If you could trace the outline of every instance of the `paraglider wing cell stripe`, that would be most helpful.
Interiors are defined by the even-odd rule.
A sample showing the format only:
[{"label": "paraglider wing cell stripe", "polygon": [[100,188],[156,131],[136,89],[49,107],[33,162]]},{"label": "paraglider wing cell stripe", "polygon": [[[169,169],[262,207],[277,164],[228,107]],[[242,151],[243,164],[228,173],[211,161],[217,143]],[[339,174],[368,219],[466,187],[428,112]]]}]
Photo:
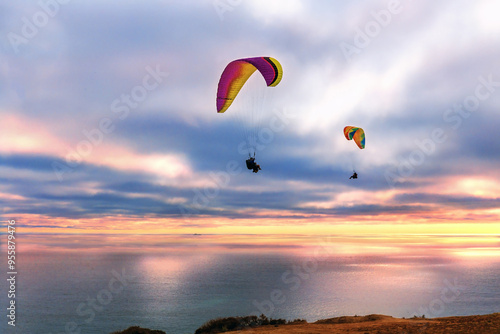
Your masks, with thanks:
[{"label": "paraglider wing cell stripe", "polygon": [[269,57],[263,57],[263,59],[267,61],[273,68],[274,72],[274,76],[270,84],[268,84],[268,86],[272,86],[278,78],[278,70],[276,66],[271,60]]},{"label": "paraglider wing cell stripe", "polygon": [[281,81],[283,76],[283,70],[280,63],[275,59],[271,57],[263,57],[269,62],[270,62],[273,68],[274,74],[273,80],[269,83],[268,82],[268,86],[274,87],[278,85]]}]

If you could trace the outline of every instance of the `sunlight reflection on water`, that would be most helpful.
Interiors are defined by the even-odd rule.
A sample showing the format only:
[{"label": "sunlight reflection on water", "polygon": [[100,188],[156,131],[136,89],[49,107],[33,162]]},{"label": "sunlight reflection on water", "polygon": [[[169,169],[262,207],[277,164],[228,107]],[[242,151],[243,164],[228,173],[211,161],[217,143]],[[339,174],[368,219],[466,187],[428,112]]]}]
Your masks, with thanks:
[{"label": "sunlight reflection on water", "polygon": [[[21,264],[19,271],[19,331],[25,333],[62,333],[66,324],[74,322],[82,329],[82,333],[106,333],[136,325],[163,330],[169,333],[191,333],[206,321],[218,317],[265,313],[274,318],[304,318],[310,321],[344,315],[379,313],[400,317],[408,317],[425,313],[427,317],[491,313],[500,311],[500,261],[495,257],[457,256],[461,248],[429,249],[403,247],[399,244],[400,252],[350,254],[345,251],[361,243],[369,246],[367,240],[341,244],[337,239],[328,252],[314,252],[318,238],[308,244],[302,237],[300,247],[278,247],[225,249],[219,237],[212,239],[207,237],[194,247],[180,247],[149,250],[141,252],[100,253],[92,251],[21,253],[18,258]],[[113,271],[130,273],[134,277],[122,292],[109,294],[113,298],[105,305],[96,304],[101,308],[90,322],[88,314],[81,315],[77,310],[79,306],[99,296],[113,278]],[[261,242],[255,238],[255,245]]]}]

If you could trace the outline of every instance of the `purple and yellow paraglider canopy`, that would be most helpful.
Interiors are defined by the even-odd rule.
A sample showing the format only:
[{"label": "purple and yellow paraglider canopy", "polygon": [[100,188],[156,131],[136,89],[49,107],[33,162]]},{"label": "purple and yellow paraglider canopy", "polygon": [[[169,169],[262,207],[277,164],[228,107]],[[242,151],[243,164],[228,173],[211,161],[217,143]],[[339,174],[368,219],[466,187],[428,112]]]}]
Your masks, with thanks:
[{"label": "purple and yellow paraglider canopy", "polygon": [[229,107],[249,77],[257,70],[259,71],[264,78],[267,86],[272,87],[278,85],[282,78],[283,73],[281,65],[276,59],[269,57],[254,57],[235,60],[229,63],[224,70],[219,81],[217,95],[217,113],[224,113]]}]

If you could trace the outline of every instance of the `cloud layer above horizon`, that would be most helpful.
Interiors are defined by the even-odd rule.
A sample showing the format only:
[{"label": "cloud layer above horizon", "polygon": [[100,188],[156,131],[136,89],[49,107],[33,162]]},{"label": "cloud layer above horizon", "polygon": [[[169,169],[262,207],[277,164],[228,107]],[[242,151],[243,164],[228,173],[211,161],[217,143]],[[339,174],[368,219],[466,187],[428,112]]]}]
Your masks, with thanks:
[{"label": "cloud layer above horizon", "polygon": [[[0,122],[0,202],[4,219],[21,218],[34,228],[132,229],[161,222],[163,231],[231,225],[306,225],[313,221],[337,223],[492,223],[490,233],[498,233],[500,217],[500,83],[499,4],[489,1],[350,1],[272,1],[163,1],[135,2],[45,0],[1,5]],[[261,78],[254,76],[226,114],[216,114],[215,97],[219,77],[227,63],[238,58],[268,55],[279,60],[285,75],[276,88],[266,88]],[[257,133],[257,159],[263,170],[256,175],[245,168],[246,153],[241,144],[248,130]],[[367,136],[365,151],[343,138],[343,127],[349,125],[363,127]],[[252,127],[249,108],[263,113],[258,127]],[[356,181],[348,179],[354,168],[360,176]]]}]

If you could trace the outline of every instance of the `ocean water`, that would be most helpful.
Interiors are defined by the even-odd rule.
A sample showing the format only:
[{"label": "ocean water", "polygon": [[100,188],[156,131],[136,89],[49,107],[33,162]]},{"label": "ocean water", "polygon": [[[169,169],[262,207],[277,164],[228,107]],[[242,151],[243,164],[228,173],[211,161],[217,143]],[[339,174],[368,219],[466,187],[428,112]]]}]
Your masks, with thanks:
[{"label": "ocean water", "polygon": [[[218,249],[213,251],[199,250],[130,252],[90,251],[83,248],[77,252],[20,252],[18,256],[18,272],[16,284],[16,328],[8,326],[5,314],[0,324],[0,333],[46,334],[75,333],[110,333],[133,325],[162,330],[169,334],[181,334],[192,333],[205,322],[213,318],[265,313],[268,317],[292,319],[301,318],[310,321],[344,315],[362,315],[376,313],[402,317],[424,314],[428,317],[480,314],[500,312],[500,260],[496,257],[476,257],[460,258],[447,256],[399,254],[351,255],[330,253],[320,256],[287,251],[267,251]],[[1,307],[7,314],[6,280],[2,280]],[[7,268],[3,255],[0,266]]]}]

